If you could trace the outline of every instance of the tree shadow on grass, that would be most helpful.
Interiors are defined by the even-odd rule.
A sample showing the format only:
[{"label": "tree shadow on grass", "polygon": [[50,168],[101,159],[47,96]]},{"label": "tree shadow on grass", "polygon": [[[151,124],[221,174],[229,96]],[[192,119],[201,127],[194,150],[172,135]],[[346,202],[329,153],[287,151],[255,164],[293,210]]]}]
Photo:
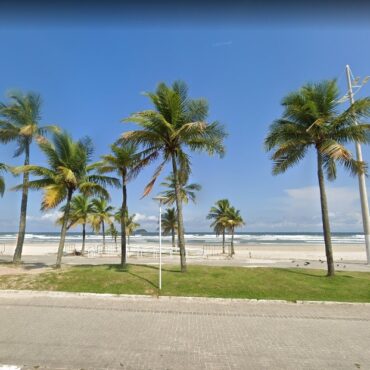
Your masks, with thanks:
[{"label": "tree shadow on grass", "polygon": [[141,280],[146,282],[152,286],[157,289],[159,289],[159,286],[154,283],[150,280],[137,274],[133,273],[128,271],[128,274],[137,278]]},{"label": "tree shadow on grass", "polygon": [[50,267],[50,265],[45,264],[47,263],[37,262],[22,262],[15,264],[14,265],[13,261],[6,261],[0,260],[0,266],[14,267],[16,268],[17,267],[21,268],[25,270],[31,270],[45,268]]},{"label": "tree shadow on grass", "polygon": [[[327,278],[329,279],[333,277],[329,277],[328,276],[324,274],[322,275],[317,275],[312,273],[306,272],[309,270],[298,270],[286,269],[285,271],[289,273],[293,273],[294,274],[307,276],[317,278]],[[340,275],[340,277],[347,278],[354,278],[353,276],[345,275]],[[337,276],[339,275],[335,275],[334,277]]]}]

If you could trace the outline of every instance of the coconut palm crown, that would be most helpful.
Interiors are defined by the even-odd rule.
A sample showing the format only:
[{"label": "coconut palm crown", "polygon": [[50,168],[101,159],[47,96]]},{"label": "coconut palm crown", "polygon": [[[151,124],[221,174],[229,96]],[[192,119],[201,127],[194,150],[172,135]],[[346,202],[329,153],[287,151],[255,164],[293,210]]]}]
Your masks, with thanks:
[{"label": "coconut palm crown", "polygon": [[156,180],[166,163],[170,161],[175,182],[176,204],[178,219],[178,243],[180,251],[181,271],[186,272],[186,264],[184,230],[183,226],[182,203],[180,193],[179,173],[189,175],[191,171],[191,164],[189,154],[185,151],[205,152],[210,155],[217,154],[223,157],[224,151],[223,141],[226,135],[223,125],[217,122],[207,123],[208,105],[204,99],[189,99],[187,85],[182,82],[175,82],[172,86],[168,86],[164,83],[160,83],[155,92],[145,94],[151,101],[154,106],[154,110],[146,110],[133,114],[123,121],[136,123],[141,129],[124,133],[120,141],[129,141],[142,146],[149,162],[161,157],[161,162],[144,191],[144,196],[150,193]]},{"label": "coconut palm crown", "polygon": [[370,98],[360,99],[343,112],[339,112],[339,92],[335,79],[314,84],[307,84],[297,91],[287,95],[282,102],[284,110],[282,117],[271,124],[268,135],[265,140],[266,151],[272,151],[273,169],[273,175],[282,173],[302,160],[311,148],[316,151],[323,228],[328,269],[328,276],[334,275],[334,267],[331,241],[329,217],[325,187],[324,174],[330,180],[334,180],[337,175],[337,164],[342,165],[353,175],[366,171],[365,163],[356,161],[350,151],[344,145],[353,142],[368,143],[370,139],[368,134],[370,126],[366,124],[355,125],[355,122],[370,115]]},{"label": "coconut palm crown", "polygon": [[[77,191],[87,196],[98,195],[109,199],[109,194],[105,187],[106,185],[118,186],[119,182],[116,178],[104,176],[99,174],[91,173],[96,168],[95,164],[90,164],[93,151],[91,140],[88,137],[75,142],[70,135],[65,132],[54,134],[52,143],[44,139],[40,144],[40,148],[44,153],[48,163],[48,167],[33,165],[29,165],[17,167],[14,171],[17,173],[27,172],[39,177],[38,179],[30,181],[28,185],[30,189],[43,190],[43,196],[41,206],[41,210],[46,210],[54,208],[66,200],[65,208],[60,240],[57,257],[56,268],[60,267],[70,212],[70,205],[73,194]],[[20,184],[16,189],[23,187]]]},{"label": "coconut palm crown", "polygon": [[[41,107],[42,103],[40,95],[33,93],[22,94],[21,92],[13,92],[8,95],[10,102],[6,103],[0,102],[0,142],[5,143],[16,141],[16,149],[14,153],[14,158],[24,154],[24,165],[30,164],[30,151],[31,145],[34,139],[38,140],[44,136],[47,132],[58,132],[57,126],[51,125],[40,127],[39,122],[41,119]],[[28,196],[28,189],[29,173],[23,173],[22,197],[18,236],[17,243],[13,259],[13,263],[19,263],[21,259],[26,227],[26,223]]]},{"label": "coconut palm crown", "polygon": [[[201,185],[196,183],[187,184],[187,178],[184,178],[184,176],[179,176],[180,192],[180,197],[183,203],[188,204],[189,200],[195,204],[196,198],[196,192],[201,190]],[[172,173],[164,179],[167,181],[161,183],[160,185],[167,188],[167,190],[162,191],[159,195],[166,198],[163,202],[163,204],[168,205],[173,205],[176,201],[175,183],[175,179]]]}]

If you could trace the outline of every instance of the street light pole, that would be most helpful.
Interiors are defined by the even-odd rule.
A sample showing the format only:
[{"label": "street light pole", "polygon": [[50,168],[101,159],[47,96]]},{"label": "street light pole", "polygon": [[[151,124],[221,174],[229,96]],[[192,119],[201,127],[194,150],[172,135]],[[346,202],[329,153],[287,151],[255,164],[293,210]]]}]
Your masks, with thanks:
[{"label": "street light pole", "polygon": [[[363,227],[365,238],[365,244],[367,260],[367,263],[370,264],[370,230],[369,209],[367,193],[366,187],[365,174],[358,174],[359,181],[359,185],[361,204],[362,213]],[[351,106],[354,102],[354,99],[352,87],[350,68],[349,65],[346,65],[346,71],[348,87],[348,93]],[[360,143],[356,142],[355,144],[356,148],[356,155],[358,161],[363,161],[362,152]],[[355,120],[356,126],[358,124]]]},{"label": "street light pole", "polygon": [[159,290],[163,289],[162,288],[162,237],[161,220],[162,206],[162,202],[160,199],[159,204]]},{"label": "street light pole", "polygon": [[158,196],[154,198],[153,199],[159,202],[159,282],[158,286],[160,291],[162,288],[162,229],[161,222],[162,206],[162,202],[168,198],[162,196]]}]

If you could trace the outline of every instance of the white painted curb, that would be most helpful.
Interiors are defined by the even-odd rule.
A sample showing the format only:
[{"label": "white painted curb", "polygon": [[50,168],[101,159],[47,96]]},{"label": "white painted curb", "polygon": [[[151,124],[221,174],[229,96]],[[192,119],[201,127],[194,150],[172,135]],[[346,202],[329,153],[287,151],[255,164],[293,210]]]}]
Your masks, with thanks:
[{"label": "white painted curb", "polygon": [[122,294],[111,294],[107,293],[101,294],[96,293],[78,292],[45,291],[26,290],[0,290],[0,297],[4,298],[11,297],[23,297],[27,298],[40,297],[65,298],[88,298],[107,299],[130,300],[139,300],[164,301],[168,300],[182,302],[210,303],[210,302],[223,304],[233,303],[231,302],[239,303],[262,304],[287,304],[294,305],[298,304],[327,305],[345,305],[366,306],[370,307],[370,303],[345,302],[329,301],[309,301],[299,300],[295,301],[279,300],[257,299],[216,298],[202,297],[167,296],[136,295]]}]

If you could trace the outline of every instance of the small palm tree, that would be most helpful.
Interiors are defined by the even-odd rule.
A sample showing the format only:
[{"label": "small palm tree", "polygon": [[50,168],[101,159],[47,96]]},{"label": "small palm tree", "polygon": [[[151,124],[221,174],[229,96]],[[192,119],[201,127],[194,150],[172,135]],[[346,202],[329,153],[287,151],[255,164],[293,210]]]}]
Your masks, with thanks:
[{"label": "small palm tree", "polygon": [[116,228],[114,223],[112,221],[109,226],[108,233],[112,238],[114,240],[116,247],[116,251],[117,249],[117,244],[118,232]]},{"label": "small palm tree", "polygon": [[3,175],[2,174],[2,173],[7,171],[8,170],[8,166],[2,163],[0,163],[0,196],[2,197],[4,195],[5,189],[5,180]]},{"label": "small palm tree", "polygon": [[114,207],[110,206],[106,198],[100,197],[101,198],[96,198],[92,200],[92,205],[93,211],[91,215],[90,221],[96,233],[102,231],[103,241],[103,254],[105,251],[106,246],[105,237],[105,224],[111,225],[112,221]]},{"label": "small palm tree", "polygon": [[123,121],[133,122],[139,125],[142,129],[124,133],[120,141],[128,141],[144,147],[144,152],[149,162],[161,156],[162,162],[154,173],[153,177],[144,190],[144,196],[150,193],[158,176],[167,162],[171,162],[175,185],[176,205],[178,221],[178,244],[180,252],[181,271],[186,272],[186,257],[181,196],[180,188],[179,175],[186,176],[190,173],[191,165],[189,156],[185,150],[200,152],[206,152],[210,155],[216,154],[223,155],[224,151],[223,140],[226,136],[223,126],[217,122],[207,123],[208,105],[204,99],[189,99],[186,83],[176,81],[171,87],[161,82],[155,92],[146,94],[154,105],[154,110],[147,110],[135,113]]},{"label": "small palm tree", "polygon": [[[33,165],[19,166],[13,170],[17,173],[30,173],[40,178],[29,182],[28,187],[32,189],[44,191],[43,197],[41,205],[41,210],[48,210],[56,207],[65,200],[64,219],[62,224],[60,241],[57,256],[56,267],[60,268],[69,218],[70,214],[71,202],[73,194],[78,191],[86,196],[97,195],[103,196],[108,199],[110,195],[104,187],[108,185],[118,186],[119,182],[114,178],[91,173],[96,166],[90,163],[93,150],[91,141],[88,137],[76,142],[66,132],[54,134],[53,143],[45,140],[40,144],[40,148],[46,156],[49,167],[45,167]],[[23,185],[19,185],[15,189],[20,189]]]},{"label": "small palm tree", "polygon": [[339,91],[335,80],[321,82],[317,84],[307,84],[299,90],[288,95],[283,99],[282,103],[284,110],[282,118],[275,121],[271,126],[265,141],[266,151],[273,151],[272,158],[274,162],[273,169],[273,175],[282,173],[299,162],[311,147],[316,152],[319,188],[320,192],[321,210],[327,262],[327,276],[333,276],[335,272],[333,258],[328,208],[325,186],[324,172],[329,180],[334,180],[337,174],[336,165],[341,164],[353,175],[364,172],[366,168],[364,163],[354,160],[352,154],[344,145],[351,142],[369,143],[370,139],[369,130],[370,126],[362,124],[355,126],[354,122],[370,115],[370,98],[359,99],[349,108],[342,113],[338,113],[339,103]]},{"label": "small palm tree", "polygon": [[231,234],[231,255],[232,257],[235,253],[234,248],[234,238],[235,228],[245,225],[245,223],[241,215],[240,216],[240,211],[235,209],[235,207],[230,207],[227,211],[224,221],[228,222],[227,223],[227,228],[230,230]]},{"label": "small palm tree", "polygon": [[135,222],[135,214],[131,214],[133,215],[128,215],[126,221],[126,232],[128,243],[129,245],[130,243],[130,237],[140,225],[139,223]]},{"label": "small palm tree", "polygon": [[162,231],[164,235],[169,235],[171,232],[172,240],[172,248],[175,249],[175,236],[177,228],[177,221],[176,212],[175,208],[168,208],[162,216],[161,221]]},{"label": "small palm tree", "polygon": [[[187,177],[183,176],[179,176],[180,192],[180,197],[183,203],[188,204],[189,200],[195,203],[196,199],[196,192],[201,190],[201,185],[195,183],[187,184]],[[164,191],[159,194],[159,195],[166,198],[162,204],[169,205],[173,205],[176,201],[175,183],[175,179],[172,172],[167,178],[166,176],[166,181],[161,183],[160,185],[168,189]]]},{"label": "small palm tree", "polygon": [[[34,139],[38,140],[44,136],[47,132],[58,132],[57,126],[46,126],[40,127],[39,122],[41,118],[41,100],[40,95],[33,93],[23,94],[19,92],[14,92],[9,95],[10,103],[0,103],[0,142],[7,143],[12,141],[16,141],[17,145],[16,149],[14,153],[14,158],[24,154],[24,165],[29,165],[30,161],[30,151],[31,145]],[[19,263],[21,259],[26,229],[26,220],[27,212],[29,175],[26,171],[23,176],[21,209],[18,236],[16,247],[13,258],[13,263]]]},{"label": "small palm tree", "polygon": [[[92,203],[90,198],[83,194],[79,194],[74,196],[71,200],[70,208],[70,212],[67,229],[75,226],[82,225],[82,242],[81,255],[84,255],[85,251],[86,233],[86,226],[88,223],[91,216],[94,211]],[[62,206],[60,210],[64,215],[66,206]],[[64,219],[63,215],[58,221],[58,223],[62,224]]]},{"label": "small palm tree", "polygon": [[115,144],[111,146],[112,153],[107,155],[102,156],[102,160],[99,164],[98,169],[100,173],[106,173],[115,172],[120,178],[122,189],[122,204],[120,208],[120,214],[117,220],[120,224],[121,230],[121,264],[123,268],[127,262],[126,249],[126,232],[127,202],[127,183],[136,177],[142,168],[148,163],[147,159],[138,152],[138,147],[133,143],[125,142],[120,145]]},{"label": "small palm tree", "polygon": [[208,216],[207,214],[207,219],[213,220],[211,226],[214,230],[217,236],[222,234],[222,249],[225,254],[225,237],[226,231],[228,224],[227,214],[230,208],[230,203],[228,199],[221,199],[215,203],[215,206],[211,207]]}]

